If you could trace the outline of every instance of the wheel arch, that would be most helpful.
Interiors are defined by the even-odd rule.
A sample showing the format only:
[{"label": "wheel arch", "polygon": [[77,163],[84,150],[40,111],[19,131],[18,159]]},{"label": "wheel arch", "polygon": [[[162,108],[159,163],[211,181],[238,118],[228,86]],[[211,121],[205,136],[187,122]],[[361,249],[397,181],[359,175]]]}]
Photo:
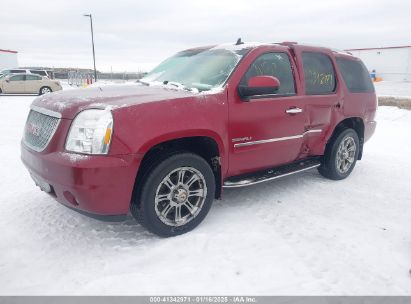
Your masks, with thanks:
[{"label": "wheel arch", "polygon": [[325,152],[326,153],[329,145],[344,129],[349,128],[355,130],[358,136],[360,144],[360,148],[358,156],[358,160],[361,160],[362,156],[364,141],[364,136],[365,128],[363,119],[360,117],[350,117],[342,120],[336,125],[328,140],[326,145]]},{"label": "wheel arch", "polygon": [[47,88],[51,91],[49,92],[53,92],[52,88],[50,86],[46,85],[42,85],[41,87],[40,85],[39,94],[42,95],[42,90],[43,88]]},{"label": "wheel arch", "polygon": [[221,138],[209,132],[189,132],[194,135],[188,137],[185,131],[184,133],[186,136],[175,136],[178,134],[167,134],[151,140],[142,146],[138,153],[144,156],[143,157],[137,173],[135,182],[136,186],[134,192],[138,192],[139,185],[141,185],[147,171],[163,157],[180,152],[190,152],[198,155],[202,157],[208,162],[214,173],[216,184],[215,198],[220,198],[222,189],[222,172],[227,167],[225,163],[224,147]]}]

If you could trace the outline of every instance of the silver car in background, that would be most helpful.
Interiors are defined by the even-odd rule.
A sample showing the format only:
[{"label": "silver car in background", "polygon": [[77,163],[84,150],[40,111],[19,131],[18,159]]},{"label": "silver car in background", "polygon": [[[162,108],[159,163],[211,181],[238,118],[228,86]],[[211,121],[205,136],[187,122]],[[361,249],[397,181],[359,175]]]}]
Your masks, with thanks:
[{"label": "silver car in background", "polygon": [[31,74],[9,74],[0,77],[0,93],[4,93],[8,94],[10,93],[33,94],[37,94],[41,95],[52,92],[62,90],[62,87],[59,81],[51,80],[47,77]]},{"label": "silver car in background", "polygon": [[16,68],[14,69],[7,69],[0,71],[0,74],[6,75],[11,74],[34,74],[42,76],[46,76],[51,79],[54,79],[54,74],[52,70],[32,69],[22,69]]}]

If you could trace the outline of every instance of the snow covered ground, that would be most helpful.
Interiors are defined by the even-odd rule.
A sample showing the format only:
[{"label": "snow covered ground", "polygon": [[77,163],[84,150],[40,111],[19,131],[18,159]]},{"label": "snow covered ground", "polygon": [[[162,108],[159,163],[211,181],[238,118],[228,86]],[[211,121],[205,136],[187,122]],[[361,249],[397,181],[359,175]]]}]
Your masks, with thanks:
[{"label": "snow covered ground", "polygon": [[225,190],[223,200],[215,202],[205,221],[195,230],[185,235],[168,239],[161,239],[147,232],[130,217],[123,223],[105,223],[81,215],[57,203],[35,186],[19,159],[19,144],[32,96],[0,96],[1,129],[0,152],[0,295],[21,294],[30,295],[37,294],[192,294],[303,295],[411,295],[411,174],[411,111],[388,107],[379,107],[377,133],[365,146],[364,156],[348,179],[336,182],[322,178],[315,170],[249,188]]}]

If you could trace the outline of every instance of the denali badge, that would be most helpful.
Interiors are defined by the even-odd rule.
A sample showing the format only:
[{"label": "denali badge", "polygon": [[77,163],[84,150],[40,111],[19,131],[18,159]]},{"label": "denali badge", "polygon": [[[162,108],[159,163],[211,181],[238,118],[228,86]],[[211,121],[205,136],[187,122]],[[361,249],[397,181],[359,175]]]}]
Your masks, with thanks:
[{"label": "denali badge", "polygon": [[234,138],[232,140],[233,143],[245,141],[249,141],[253,138],[249,136],[248,137]]}]

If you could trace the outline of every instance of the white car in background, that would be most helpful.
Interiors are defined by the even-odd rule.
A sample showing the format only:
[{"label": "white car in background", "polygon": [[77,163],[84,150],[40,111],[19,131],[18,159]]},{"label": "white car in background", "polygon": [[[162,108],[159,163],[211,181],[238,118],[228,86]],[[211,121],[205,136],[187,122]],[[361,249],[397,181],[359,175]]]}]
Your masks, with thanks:
[{"label": "white car in background", "polygon": [[62,90],[62,87],[59,81],[51,80],[47,77],[43,77],[38,75],[32,74],[11,74],[0,77],[0,93],[12,93],[33,94],[37,94],[41,95],[52,92]]}]

